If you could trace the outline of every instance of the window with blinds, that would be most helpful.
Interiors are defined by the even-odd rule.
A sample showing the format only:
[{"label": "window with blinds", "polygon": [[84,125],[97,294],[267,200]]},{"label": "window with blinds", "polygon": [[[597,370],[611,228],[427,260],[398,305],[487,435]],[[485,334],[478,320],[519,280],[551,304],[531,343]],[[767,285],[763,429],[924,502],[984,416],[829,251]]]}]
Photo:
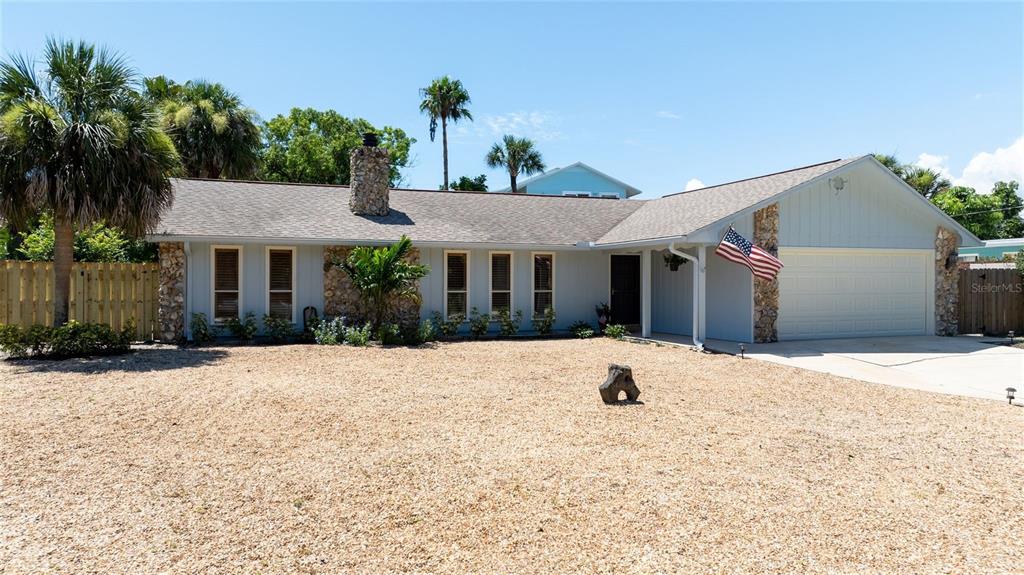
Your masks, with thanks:
[{"label": "window with blinds", "polygon": [[554,254],[533,254],[533,316],[541,316],[549,306],[553,309],[554,295]]},{"label": "window with blinds", "polygon": [[468,317],[468,286],[469,278],[468,261],[469,257],[467,252],[445,252],[445,313],[447,319],[459,313],[464,317]]},{"label": "window with blinds", "polygon": [[268,292],[267,313],[272,317],[294,321],[294,250],[289,248],[268,248],[267,255]]},{"label": "window with blinds", "polygon": [[491,252],[490,257],[490,290],[491,313],[496,313],[500,311],[508,311],[511,315],[512,295],[512,254],[505,252]]},{"label": "window with blinds", "polygon": [[224,248],[218,247],[213,249],[213,273],[214,277],[213,310],[213,317],[215,321],[221,321],[231,318],[239,317],[241,257],[239,248]]}]

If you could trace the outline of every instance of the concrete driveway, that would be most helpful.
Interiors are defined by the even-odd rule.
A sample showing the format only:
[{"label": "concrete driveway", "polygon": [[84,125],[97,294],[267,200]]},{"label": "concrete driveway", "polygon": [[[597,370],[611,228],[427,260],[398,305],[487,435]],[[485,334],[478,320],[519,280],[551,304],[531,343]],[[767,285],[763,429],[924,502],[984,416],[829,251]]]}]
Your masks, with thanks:
[{"label": "concrete driveway", "polygon": [[[983,341],[1006,341],[972,336],[951,337],[911,336],[777,342],[769,344],[746,344],[748,357],[870,382],[935,392],[1006,401],[1006,386],[1019,389],[1018,398],[1024,396],[1024,349],[988,344]],[[735,354],[739,344],[728,342],[708,342],[708,348]]]}]

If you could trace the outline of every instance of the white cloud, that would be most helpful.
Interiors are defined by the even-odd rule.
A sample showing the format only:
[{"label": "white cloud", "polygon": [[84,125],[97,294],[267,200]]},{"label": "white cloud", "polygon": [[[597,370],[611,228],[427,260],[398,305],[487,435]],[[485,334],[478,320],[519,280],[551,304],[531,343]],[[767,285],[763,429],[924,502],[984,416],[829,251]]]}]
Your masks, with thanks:
[{"label": "white cloud", "polygon": [[920,153],[914,165],[924,168],[933,170],[937,172],[945,178],[952,181],[956,179],[949,170],[948,165],[948,156],[942,156],[925,153]]},{"label": "white cloud", "polygon": [[527,137],[539,140],[551,140],[561,138],[563,134],[559,130],[560,118],[551,112],[539,111],[519,111],[493,115],[484,115],[481,120],[484,126],[495,136],[510,134],[520,137]]},{"label": "white cloud", "polygon": [[970,160],[959,177],[954,176],[948,166],[948,156],[943,156],[925,153],[919,155],[915,165],[935,170],[954,184],[971,187],[980,193],[990,193],[995,182],[1015,180],[1024,183],[1024,136],[1005,148],[998,148],[993,152],[981,152],[974,155]]},{"label": "white cloud", "polygon": [[993,152],[982,152],[975,155],[968,163],[964,170],[962,175],[955,183],[972,187],[978,191],[984,193],[990,192],[995,182],[1014,180],[1024,183],[1024,137],[1020,137],[1007,148],[998,148]]},{"label": "white cloud", "polygon": [[682,119],[681,115],[671,111],[665,110],[661,110],[656,112],[656,116],[662,118],[676,120]]},{"label": "white cloud", "polygon": [[704,183],[700,179],[692,178],[687,181],[685,186],[684,191],[690,191],[700,189],[706,187]]}]

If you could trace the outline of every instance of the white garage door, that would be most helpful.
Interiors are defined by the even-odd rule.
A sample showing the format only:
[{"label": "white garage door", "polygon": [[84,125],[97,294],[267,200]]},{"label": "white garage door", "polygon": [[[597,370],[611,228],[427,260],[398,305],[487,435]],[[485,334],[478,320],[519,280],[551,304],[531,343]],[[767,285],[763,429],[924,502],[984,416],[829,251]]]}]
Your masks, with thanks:
[{"label": "white garage door", "polygon": [[929,250],[896,250],[781,248],[779,254],[785,265],[780,275],[780,307],[777,325],[780,339],[802,339],[902,335],[920,335],[928,333],[934,288],[933,252]]}]

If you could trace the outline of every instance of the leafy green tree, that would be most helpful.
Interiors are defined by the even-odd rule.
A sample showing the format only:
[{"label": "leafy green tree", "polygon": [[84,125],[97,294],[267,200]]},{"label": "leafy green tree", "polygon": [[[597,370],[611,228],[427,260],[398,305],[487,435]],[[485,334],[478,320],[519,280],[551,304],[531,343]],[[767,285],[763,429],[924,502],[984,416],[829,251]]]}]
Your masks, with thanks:
[{"label": "leafy green tree", "polygon": [[454,123],[464,119],[472,121],[473,117],[468,108],[471,100],[467,91],[459,80],[453,80],[447,75],[434,80],[429,86],[420,90],[421,100],[419,110],[430,117],[430,140],[434,141],[439,120],[442,129],[443,163],[443,181],[442,190],[449,190],[448,147],[447,127],[449,122]]},{"label": "leafy green tree", "polygon": [[220,84],[203,81],[189,81],[181,86],[161,76],[145,80],[147,98],[157,103],[161,114],[163,126],[173,141],[180,155],[185,172],[189,177],[246,179],[256,176],[260,164],[262,144],[256,113],[242,105],[241,99]]},{"label": "leafy green tree", "polygon": [[992,195],[978,194],[973,188],[962,186],[954,186],[932,198],[933,203],[979,238],[984,239],[992,239],[998,236],[1003,217],[1000,207],[999,199]]},{"label": "leafy green tree", "polygon": [[147,101],[136,91],[136,74],[118,54],[88,44],[48,40],[44,50],[42,74],[38,74],[30,59],[16,56],[0,64],[0,215],[18,226],[43,210],[53,214],[54,230],[55,307],[54,326],[67,322],[75,227],[83,228],[103,219],[136,238],[154,226],[173,199],[168,175],[181,167],[173,143],[160,128]]},{"label": "leafy green tree", "polygon": [[[461,176],[456,182],[451,185],[451,190],[462,191],[487,191],[488,187],[486,183],[486,175],[482,174],[475,178],[471,178],[467,176]],[[439,189],[443,190],[445,188],[441,187]]]},{"label": "leafy green tree", "polygon": [[511,135],[505,135],[501,143],[494,143],[486,158],[487,165],[492,168],[504,168],[509,173],[512,193],[518,193],[517,179],[520,174],[529,175],[544,171],[545,167],[541,154],[536,150],[533,142],[525,138],[517,138]]},{"label": "leafy green tree", "polygon": [[346,273],[370,310],[373,333],[377,333],[384,322],[392,314],[394,304],[403,299],[418,301],[417,281],[429,273],[429,266],[410,262],[406,259],[412,248],[412,241],[404,235],[399,241],[387,247],[376,248],[364,246],[354,248],[346,260],[338,264]]},{"label": "leafy green tree", "polygon": [[950,181],[934,170],[910,164],[902,164],[894,155],[878,154],[873,154],[876,159],[926,198],[931,198],[951,187]]},{"label": "leafy green tree", "polygon": [[[155,245],[144,241],[127,237],[119,229],[107,226],[100,221],[75,231],[73,253],[75,261],[90,262],[134,262],[155,261],[156,257]],[[40,219],[40,224],[30,232],[21,234],[22,240],[16,253],[25,259],[35,261],[53,261],[55,238],[52,216],[45,213]]]},{"label": "leafy green tree", "polygon": [[263,136],[267,144],[263,157],[262,180],[346,185],[350,182],[350,151],[362,145],[362,134],[371,131],[378,134],[380,145],[389,151],[391,186],[397,186],[401,180],[401,170],[409,166],[411,145],[416,141],[402,130],[388,126],[378,129],[362,118],[349,119],[332,110],[320,111],[309,108],[293,108],[287,116],[277,115],[263,126]]},{"label": "leafy green tree", "polygon": [[1017,238],[1024,237],[1024,218],[1021,217],[1021,213],[1024,208],[1024,202],[1018,192],[1019,183],[1015,181],[1007,182],[1000,181],[994,184],[992,194],[997,199],[1002,212],[1002,219],[998,234],[998,238]]}]

